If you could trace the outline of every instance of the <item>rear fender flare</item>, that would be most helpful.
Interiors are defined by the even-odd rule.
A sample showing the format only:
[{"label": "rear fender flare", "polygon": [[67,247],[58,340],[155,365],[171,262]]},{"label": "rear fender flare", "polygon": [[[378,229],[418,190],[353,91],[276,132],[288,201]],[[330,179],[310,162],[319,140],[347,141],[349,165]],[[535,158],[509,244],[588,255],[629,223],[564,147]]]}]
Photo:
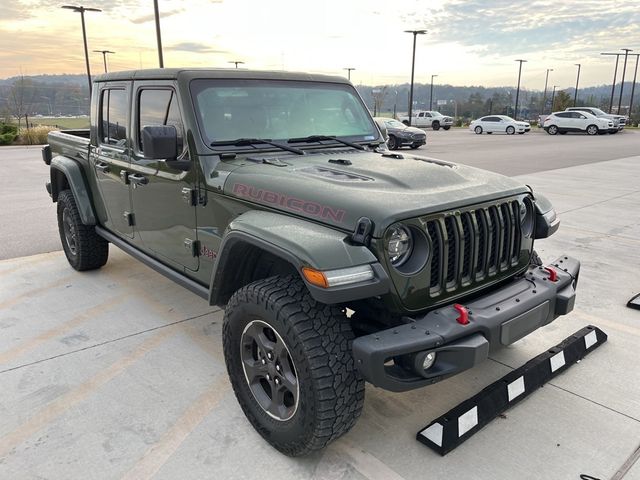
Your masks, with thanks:
[{"label": "rear fender flare", "polygon": [[51,161],[51,168],[50,172],[51,180],[51,195],[54,202],[57,202],[58,195],[68,185],[74,196],[80,214],[81,220],[85,225],[96,225],[96,218],[86,180],[81,167],[77,162],[67,157],[61,156],[56,156]]}]

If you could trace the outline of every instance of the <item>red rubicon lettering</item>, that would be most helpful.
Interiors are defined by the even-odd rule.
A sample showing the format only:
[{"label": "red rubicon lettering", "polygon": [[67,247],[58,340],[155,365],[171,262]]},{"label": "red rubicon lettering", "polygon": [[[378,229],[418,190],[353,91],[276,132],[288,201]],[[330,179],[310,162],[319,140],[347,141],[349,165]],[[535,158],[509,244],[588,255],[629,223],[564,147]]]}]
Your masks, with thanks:
[{"label": "red rubicon lettering", "polygon": [[331,207],[314,202],[288,196],[281,193],[259,189],[245,184],[235,183],[232,190],[236,196],[252,199],[262,203],[281,206],[291,211],[303,213],[308,215],[326,219],[341,223],[346,215],[345,211],[341,209],[335,209]]}]

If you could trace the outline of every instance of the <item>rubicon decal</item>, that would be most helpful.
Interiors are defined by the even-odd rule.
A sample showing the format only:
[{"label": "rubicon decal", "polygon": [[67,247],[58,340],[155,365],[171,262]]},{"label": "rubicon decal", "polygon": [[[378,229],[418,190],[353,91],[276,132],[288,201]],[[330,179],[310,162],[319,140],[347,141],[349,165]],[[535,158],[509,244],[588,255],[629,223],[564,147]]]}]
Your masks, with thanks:
[{"label": "rubicon decal", "polygon": [[233,194],[237,196],[242,197],[263,203],[279,206],[294,212],[298,212],[304,214],[337,222],[342,222],[346,213],[343,209],[335,209],[331,207],[314,202],[288,196],[282,193],[270,191],[239,183],[233,185]]}]

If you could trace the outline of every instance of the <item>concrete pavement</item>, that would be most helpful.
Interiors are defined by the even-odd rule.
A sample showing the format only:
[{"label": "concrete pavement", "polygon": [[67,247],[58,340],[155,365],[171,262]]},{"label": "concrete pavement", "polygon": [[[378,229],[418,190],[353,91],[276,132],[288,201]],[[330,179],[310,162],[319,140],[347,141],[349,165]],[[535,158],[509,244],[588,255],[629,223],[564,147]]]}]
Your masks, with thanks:
[{"label": "concrete pavement", "polygon": [[[231,391],[222,359],[220,334],[222,315],[203,301],[112,247],[109,263],[97,272],[77,273],[68,266],[61,251],[0,261],[0,478],[94,479],[307,478],[330,479],[356,478],[381,479],[445,478],[452,479],[578,479],[581,472],[603,479],[613,478],[640,445],[640,371],[637,367],[637,347],[640,336],[640,312],[624,307],[627,300],[640,290],[640,156],[534,173],[519,178],[550,198],[562,216],[562,227],[556,235],[535,245],[545,261],[567,252],[583,261],[575,312],[501,351],[475,369],[431,387],[398,395],[368,386],[364,412],[355,429],[327,449],[303,459],[286,458],[266,444],[245,419]],[[446,457],[440,457],[413,439],[418,429],[519,365],[591,322],[610,335],[606,344],[489,425]],[[623,479],[640,479],[640,462],[632,465]]]}]

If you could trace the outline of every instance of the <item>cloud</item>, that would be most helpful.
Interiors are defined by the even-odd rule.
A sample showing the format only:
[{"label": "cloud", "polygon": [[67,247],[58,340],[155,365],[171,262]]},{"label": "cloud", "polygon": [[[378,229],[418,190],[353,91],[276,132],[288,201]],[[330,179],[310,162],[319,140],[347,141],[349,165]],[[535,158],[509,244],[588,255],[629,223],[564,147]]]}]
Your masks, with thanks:
[{"label": "cloud", "polygon": [[[156,20],[155,19],[155,12],[150,14],[144,15],[136,18],[130,19],[130,22],[136,24],[141,24]],[[183,12],[185,8],[177,8],[173,10],[165,11],[160,13],[160,17],[161,23],[163,19],[164,19]]]},{"label": "cloud", "polygon": [[184,51],[194,53],[214,53],[225,54],[230,52],[223,50],[218,50],[214,49],[207,45],[202,43],[192,42],[181,42],[166,48],[171,50]]}]

